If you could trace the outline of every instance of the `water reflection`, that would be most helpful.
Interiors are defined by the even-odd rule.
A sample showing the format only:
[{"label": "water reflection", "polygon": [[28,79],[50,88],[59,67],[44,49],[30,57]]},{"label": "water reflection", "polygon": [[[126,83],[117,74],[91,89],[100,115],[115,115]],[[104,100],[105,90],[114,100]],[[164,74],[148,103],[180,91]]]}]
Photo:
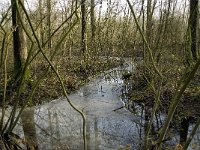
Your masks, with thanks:
[{"label": "water reflection", "polygon": [[[82,87],[76,92],[70,95],[69,96],[70,100],[86,114],[87,123],[86,127],[87,131],[87,137],[88,143],[87,148],[90,150],[116,150],[116,149],[128,147],[133,150],[138,149],[142,149],[142,145],[145,134],[145,127],[148,122],[151,111],[150,107],[146,105],[139,105],[129,100],[128,94],[132,84],[128,81],[122,81],[122,72],[127,70],[131,71],[132,66],[127,64],[126,68],[118,68],[102,73],[98,78],[91,81],[86,85]],[[24,135],[30,145],[39,150],[79,150],[83,149],[82,132],[82,120],[78,113],[74,111],[64,99],[60,98],[47,104],[29,109],[21,116],[21,126],[23,127]],[[163,123],[164,117],[162,113],[157,113],[155,118],[156,118],[152,125],[151,137],[157,135],[159,130]],[[173,136],[170,136],[168,146],[172,143],[174,144],[179,143],[179,134],[173,131]],[[187,135],[181,129],[180,131],[181,138],[182,137]],[[198,143],[197,135],[192,142],[194,143]],[[15,130],[19,133],[21,133],[20,127]],[[191,132],[190,126],[188,131]],[[124,108],[127,107],[130,111]]]},{"label": "water reflection", "polygon": [[182,145],[184,145],[187,139],[189,126],[189,119],[188,118],[184,118],[181,120],[179,132],[180,134],[180,142],[178,142]]},{"label": "water reflection", "polygon": [[21,116],[21,121],[24,133],[25,140],[26,146],[28,150],[37,150],[38,148],[37,138],[35,125],[34,120],[34,109],[29,109],[25,111],[24,111]]},{"label": "water reflection", "polygon": [[[131,145],[132,149],[136,149],[140,146],[138,142],[141,136],[141,129],[138,130],[140,121],[138,117],[133,117],[131,113],[124,108],[114,112],[113,110],[120,107],[125,103],[122,102],[120,97],[123,83],[123,80],[121,80],[122,68],[118,68],[102,73],[97,79],[93,80],[76,92],[69,96],[73,103],[83,110],[87,118],[87,131],[88,149],[94,149],[98,150],[105,149],[117,149],[121,147],[126,147],[127,144]],[[61,98],[60,99],[47,104],[29,109],[21,116],[21,124],[23,127],[24,135],[28,142],[36,148],[41,149],[46,149],[50,150],[57,149],[71,149],[77,150],[83,148],[82,133],[82,122],[81,118],[69,105],[66,101]]]},{"label": "water reflection", "polygon": [[[150,121],[153,106],[149,104],[138,103],[134,102],[129,98],[129,94],[132,89],[132,83],[131,85],[129,80],[125,80],[122,91],[122,95],[121,97],[124,102],[127,109],[134,114],[139,117],[140,116],[140,131],[143,135],[143,138],[146,134],[148,125]],[[164,141],[164,146],[165,148],[174,149],[175,145],[179,144],[183,146],[187,140],[189,135],[191,132],[194,125],[193,125],[191,121],[191,117],[186,117],[181,119],[181,121],[177,121],[176,119],[173,120],[177,122],[175,123],[172,120],[172,124],[169,129],[169,131],[166,136],[166,138]],[[149,136],[149,137],[152,141],[156,141],[158,139],[159,131],[163,125],[163,124],[165,120],[166,114],[164,114],[160,111],[159,111],[155,113],[155,118],[151,126],[151,130]],[[199,150],[200,148],[200,141],[199,137],[200,133],[200,130],[198,130],[190,145],[188,149],[193,150],[191,149]],[[176,126],[172,125],[175,124],[176,124]],[[142,135],[141,138],[142,140]],[[142,144],[141,147],[142,149]]]}]

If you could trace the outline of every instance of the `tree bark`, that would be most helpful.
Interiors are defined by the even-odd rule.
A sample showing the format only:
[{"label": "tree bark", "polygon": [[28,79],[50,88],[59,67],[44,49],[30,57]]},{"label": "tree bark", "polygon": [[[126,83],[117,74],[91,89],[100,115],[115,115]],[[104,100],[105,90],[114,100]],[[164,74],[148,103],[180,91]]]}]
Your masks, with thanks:
[{"label": "tree bark", "polygon": [[[25,33],[19,19],[19,17],[21,17],[23,20],[23,16],[22,12],[20,12],[20,16],[19,15],[17,12],[17,3],[16,5],[15,0],[11,0],[12,8],[12,16],[13,34],[13,42],[14,60],[14,74],[15,78],[19,78],[18,77],[21,72],[25,62],[27,58],[27,45]],[[22,4],[25,1],[21,0]],[[17,2],[19,2],[18,0]]]},{"label": "tree bark", "polygon": [[48,38],[50,38],[51,34],[51,0],[47,0],[47,29],[48,27],[47,32],[47,39],[49,39],[48,43],[48,49],[52,48],[51,47],[51,43],[52,43],[51,39]]},{"label": "tree bark", "polygon": [[86,60],[87,52],[87,39],[86,32],[87,28],[86,23],[86,0],[81,0],[81,17],[82,15],[81,22],[81,50],[83,54],[84,58],[84,60]]},{"label": "tree bark", "polygon": [[197,49],[197,36],[198,20],[198,1],[200,0],[190,0],[190,12],[189,21],[188,23],[191,40],[190,43],[190,47],[192,54],[193,59],[196,60],[197,60],[198,56]]},{"label": "tree bark", "polygon": [[150,43],[151,35],[152,21],[151,11],[152,7],[152,0],[148,0],[147,3],[147,16],[146,31],[146,35],[148,43]]},{"label": "tree bark", "polygon": [[96,48],[94,47],[95,41],[95,33],[96,29],[95,22],[95,16],[94,11],[95,5],[94,0],[91,0],[91,16],[90,14],[91,18],[91,48]]},{"label": "tree bark", "polygon": [[43,12],[44,14],[43,5],[44,5],[42,1],[40,0],[39,1],[39,14],[40,22],[39,33],[39,37],[41,38],[39,38],[43,46],[44,42],[44,34],[43,21],[44,16]]}]

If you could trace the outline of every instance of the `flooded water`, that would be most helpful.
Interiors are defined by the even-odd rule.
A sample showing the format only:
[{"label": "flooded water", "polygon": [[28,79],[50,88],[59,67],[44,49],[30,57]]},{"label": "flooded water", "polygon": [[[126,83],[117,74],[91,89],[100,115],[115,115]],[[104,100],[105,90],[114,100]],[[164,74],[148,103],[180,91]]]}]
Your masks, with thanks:
[{"label": "flooded water", "polygon": [[[126,147],[133,150],[141,149],[141,146],[144,135],[145,117],[145,110],[144,106],[141,106],[131,103],[130,107],[133,107],[129,110],[135,110],[131,112],[123,106],[129,106],[129,102],[126,96],[127,91],[131,88],[129,82],[125,83],[122,79],[122,73],[125,71],[133,71],[133,66],[130,64],[125,67],[119,67],[105,72],[82,87],[77,91],[69,95],[69,99],[80,109],[86,114],[87,146],[89,150],[115,150]],[[25,111],[21,117],[19,124],[15,130],[21,137],[25,137],[29,144],[37,146],[39,150],[79,150],[83,149],[82,126],[82,120],[79,114],[72,109],[64,98],[61,98],[40,106],[30,108]],[[194,139],[190,149],[199,149],[200,132],[199,130]],[[155,122],[155,129],[159,129],[162,124],[164,117],[162,114],[157,114]],[[171,134],[173,134],[169,140],[171,144],[179,143],[179,133],[174,130]],[[191,132],[191,125],[188,131]]]}]

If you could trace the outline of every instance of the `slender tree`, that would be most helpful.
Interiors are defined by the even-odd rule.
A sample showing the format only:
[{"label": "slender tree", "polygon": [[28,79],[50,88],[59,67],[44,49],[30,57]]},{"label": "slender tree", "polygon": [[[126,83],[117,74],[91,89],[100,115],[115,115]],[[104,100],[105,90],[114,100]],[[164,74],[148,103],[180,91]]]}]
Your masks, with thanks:
[{"label": "slender tree", "polygon": [[190,47],[192,54],[193,59],[196,60],[197,60],[198,56],[197,47],[197,36],[198,20],[198,1],[200,0],[190,0],[190,13],[188,25],[189,27],[190,36],[191,38],[190,43]]},{"label": "slender tree", "polygon": [[39,15],[40,21],[39,34],[40,40],[42,43],[43,45],[44,43],[44,32],[43,29],[44,31],[43,26],[44,28],[43,21],[44,16],[43,13],[44,13],[43,6],[43,2],[40,0],[39,1]]},{"label": "slender tree", "polygon": [[94,12],[95,6],[94,0],[91,0],[91,15],[90,13],[91,19],[91,47],[94,48],[96,47],[94,47],[95,41],[95,32],[96,28],[95,23],[95,16]]},{"label": "slender tree", "polygon": [[[47,28],[48,26],[47,33],[47,38],[50,38],[51,34],[51,0],[47,0]],[[48,43],[48,49],[50,49],[52,44],[51,42],[51,38]]]},{"label": "slender tree", "polygon": [[148,0],[147,3],[147,17],[146,30],[146,34],[147,40],[150,44],[151,35],[152,23],[152,17],[151,13],[152,5],[152,0]]},{"label": "slender tree", "polygon": [[87,29],[86,20],[86,0],[81,0],[81,17],[82,15],[81,20],[81,50],[83,54],[84,58],[84,60],[86,60],[87,54],[87,38],[86,33]]},{"label": "slender tree", "polygon": [[[14,59],[14,77],[16,80],[19,76],[21,72],[25,62],[27,58],[27,51],[26,38],[25,33],[20,22],[20,18],[23,19],[23,14],[21,11],[20,14],[17,12],[17,7],[19,0],[11,0],[12,8],[12,16],[13,34],[13,41]],[[23,3],[25,1],[21,0],[22,5]]]},{"label": "slender tree", "polygon": [[102,30],[101,26],[101,22],[102,18],[101,19],[102,15],[101,17],[102,10],[103,0],[100,0],[99,4],[100,2],[100,4],[98,12],[98,16],[97,27],[97,35],[98,37],[96,43],[98,40],[98,45],[97,43],[98,47],[96,48],[101,49],[102,49],[102,41],[101,36],[102,38],[101,34],[102,36],[102,32],[101,28]]}]

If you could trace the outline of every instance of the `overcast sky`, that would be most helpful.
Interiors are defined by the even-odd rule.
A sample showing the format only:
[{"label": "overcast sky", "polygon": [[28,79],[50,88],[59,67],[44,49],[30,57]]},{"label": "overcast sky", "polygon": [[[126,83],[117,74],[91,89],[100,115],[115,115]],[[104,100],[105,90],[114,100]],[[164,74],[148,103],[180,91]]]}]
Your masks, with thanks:
[{"label": "overcast sky", "polygon": [[[25,0],[25,5],[27,8],[27,5],[29,9],[33,9],[38,5],[37,1],[39,0]],[[8,8],[9,2],[10,4],[10,0],[0,0],[0,10],[3,10],[1,9],[6,10],[4,9]],[[102,7],[102,12],[105,12],[107,8],[107,4],[106,0],[103,0]],[[126,0],[118,0],[120,4],[121,5],[125,5],[127,3]],[[96,1],[99,5],[98,5],[95,7],[98,9],[100,5],[99,3],[97,2],[101,0],[96,0]],[[57,0],[59,1],[54,0],[54,1],[58,2],[58,1],[62,2],[62,0]],[[68,0],[63,0],[66,1]],[[114,1],[116,0],[111,0]],[[58,4],[59,6],[59,3]]]},{"label": "overcast sky", "polygon": [[[25,4],[28,4],[28,8],[30,9],[34,9],[38,4],[37,1],[39,0],[25,0]],[[4,9],[8,7],[8,2],[9,4],[10,0],[0,0],[0,10]],[[103,0],[103,5],[102,9],[104,9],[101,11],[105,11],[107,7],[107,3],[106,0]],[[182,7],[182,6],[185,2],[185,0],[178,0],[178,5],[176,6],[181,7]],[[122,6],[126,4],[127,3],[126,0],[118,0]],[[55,0],[56,2],[61,1],[63,0],[56,0]],[[100,1],[101,0],[96,0],[96,2]],[[98,4],[96,8],[100,7],[99,6]],[[113,2],[117,0],[112,0]],[[66,0],[64,0],[64,1],[68,1]],[[187,2],[189,1],[187,0],[186,0]],[[131,1],[133,0],[129,0]]]}]

